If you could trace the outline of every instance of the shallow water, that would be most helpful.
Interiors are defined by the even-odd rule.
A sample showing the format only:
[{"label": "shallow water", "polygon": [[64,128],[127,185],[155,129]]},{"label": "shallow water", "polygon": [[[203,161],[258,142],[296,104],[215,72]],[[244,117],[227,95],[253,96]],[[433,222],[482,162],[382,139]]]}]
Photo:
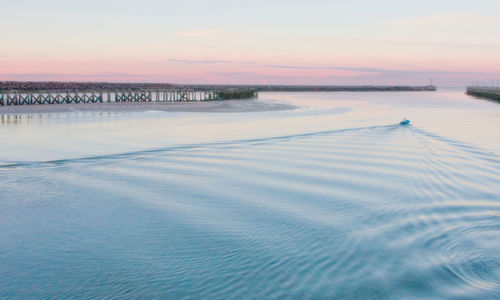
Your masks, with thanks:
[{"label": "shallow water", "polygon": [[[462,91],[447,90],[433,93],[262,93],[260,101],[279,101],[298,105],[298,110],[251,113],[178,113],[156,112],[116,113],[70,113],[2,116],[1,130],[0,169],[0,298],[357,298],[496,298],[500,293],[500,229],[500,104],[463,96]],[[404,115],[412,121],[412,126],[395,126]]]}]

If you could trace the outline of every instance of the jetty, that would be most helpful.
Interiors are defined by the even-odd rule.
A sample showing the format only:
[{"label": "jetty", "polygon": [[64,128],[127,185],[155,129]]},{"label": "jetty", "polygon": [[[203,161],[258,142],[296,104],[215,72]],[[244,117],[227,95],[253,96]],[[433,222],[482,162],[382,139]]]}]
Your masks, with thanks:
[{"label": "jetty", "polygon": [[488,87],[472,86],[468,86],[466,90],[466,94],[477,97],[495,100],[500,101],[500,87]]},{"label": "jetty", "polygon": [[249,88],[261,92],[400,92],[412,92],[433,91],[437,91],[437,87],[432,85],[422,86],[386,86],[364,85],[345,86],[335,85],[202,85],[190,85],[184,87],[199,88],[215,88],[219,87],[244,88]]},{"label": "jetty", "polygon": [[135,102],[167,102],[190,101],[203,101],[258,98],[258,92],[397,92],[404,91],[408,92],[431,91],[437,91],[436,87],[432,85],[424,86],[374,86],[370,85],[358,86],[301,85],[198,85],[192,84],[186,85],[162,83],[119,83],[97,82],[34,82],[0,81],[0,106],[19,105],[76,103]]},{"label": "jetty", "polygon": [[116,90],[121,91],[126,90],[130,91],[159,90],[169,90],[173,89],[182,90],[211,91],[215,90],[219,91],[231,89],[235,89],[243,91],[248,90],[252,90],[264,92],[337,92],[372,92],[380,91],[384,92],[391,91],[437,91],[436,87],[432,85],[417,86],[403,85],[304,85],[238,85],[216,84],[182,84],[160,83],[121,83],[99,82],[55,82],[47,81],[43,82],[21,81],[0,81],[0,91],[12,91],[16,90],[23,91],[99,91]]},{"label": "jetty", "polygon": [[255,89],[230,88],[208,89],[173,88],[159,89],[141,89],[126,89],[122,90],[110,89],[88,90],[66,90],[62,89],[46,90],[31,89],[25,90],[0,90],[0,106],[21,105],[48,104],[94,103],[115,102],[115,103],[128,102],[168,102],[191,101],[208,101],[238,99],[249,99],[258,97],[258,93]]}]

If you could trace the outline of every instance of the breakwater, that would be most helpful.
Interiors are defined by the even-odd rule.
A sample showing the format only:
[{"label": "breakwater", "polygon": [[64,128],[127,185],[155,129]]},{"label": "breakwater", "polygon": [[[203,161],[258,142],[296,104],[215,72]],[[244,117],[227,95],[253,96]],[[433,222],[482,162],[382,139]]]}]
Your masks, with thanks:
[{"label": "breakwater", "polygon": [[468,86],[466,90],[466,94],[473,96],[490,99],[500,101],[500,87],[488,87]]},{"label": "breakwater", "polygon": [[374,86],[370,85],[348,86],[311,85],[222,85],[205,85],[201,86],[195,85],[184,86],[186,87],[197,88],[213,88],[220,87],[243,88],[248,88],[263,92],[381,92],[414,91],[416,92],[421,91],[437,91],[436,87],[431,85],[427,86]]},{"label": "breakwater", "polygon": [[258,97],[258,93],[255,89],[231,88],[207,89],[170,88],[168,89],[140,89],[118,90],[105,89],[97,90],[36,90],[0,90],[0,106],[17,105],[50,104],[91,103],[118,102],[163,102],[196,101],[226,100],[235,99],[249,99]]}]

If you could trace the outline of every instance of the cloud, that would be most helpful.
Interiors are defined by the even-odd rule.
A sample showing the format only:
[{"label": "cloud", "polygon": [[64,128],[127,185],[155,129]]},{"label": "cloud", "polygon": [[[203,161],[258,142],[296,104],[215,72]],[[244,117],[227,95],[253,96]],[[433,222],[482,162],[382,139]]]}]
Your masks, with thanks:
[{"label": "cloud", "polygon": [[454,43],[459,47],[466,45],[494,45],[499,46],[498,39],[500,24],[500,18],[493,16],[473,14],[435,14],[424,16],[414,17],[389,21],[383,29],[398,36],[406,38],[409,41],[424,41],[432,43],[435,46],[453,46]]},{"label": "cloud", "polygon": [[210,64],[225,63],[230,64],[237,63],[236,61],[228,60],[198,60],[180,59],[168,59],[168,61],[173,62],[180,63],[199,64]]},{"label": "cloud", "polygon": [[[97,81],[120,82],[155,82],[189,84],[292,84],[323,85],[413,85],[423,85],[428,84],[431,77],[438,86],[465,86],[472,80],[484,80],[488,82],[500,78],[500,72],[487,73],[481,72],[456,72],[440,70],[398,70],[361,67],[325,66],[321,67],[304,65],[271,65],[259,64],[265,68],[255,68],[251,65],[241,71],[222,71],[217,69],[195,72],[145,73],[106,72],[77,74],[76,73],[0,73],[0,80],[25,81]],[[336,72],[340,70],[345,72]]]},{"label": "cloud", "polygon": [[[304,65],[290,65],[268,64],[262,64],[254,62],[245,62],[230,60],[200,60],[178,59],[170,59],[167,61],[179,63],[198,64],[215,64],[219,63],[232,64],[237,64],[250,66],[267,68],[272,69],[281,69],[304,70],[326,70],[349,71],[367,73],[386,73],[409,72],[407,71],[402,71],[387,69],[370,68],[368,67],[364,68],[356,67],[330,66]],[[426,70],[421,72],[427,72]]]},{"label": "cloud", "polygon": [[460,41],[447,41],[441,40],[437,41],[433,40],[421,40],[385,39],[361,38],[349,38],[348,41],[375,43],[386,44],[390,46],[400,46],[423,47],[444,48],[457,49],[457,48],[461,49],[465,48],[470,49],[479,49],[500,50],[500,44],[477,42],[470,42],[466,40]]},{"label": "cloud", "polygon": [[[306,65],[265,64],[253,62],[246,62],[231,60],[200,60],[178,59],[169,59],[168,61],[180,63],[197,64],[216,64],[220,63],[227,64],[231,64],[256,68],[283,70],[314,71],[348,71],[345,73],[330,73],[330,76],[349,77],[365,77],[373,78],[377,77],[385,79],[407,77],[415,78],[419,77],[423,78],[438,77],[458,77],[481,78],[492,75],[497,76],[498,73],[494,72],[490,73],[480,72],[458,71],[434,70],[429,70],[407,69],[403,70],[365,67],[330,66]],[[411,66],[415,68],[417,66]]]},{"label": "cloud", "polygon": [[279,69],[296,69],[309,70],[317,68],[318,67],[311,66],[307,66],[289,65],[281,65],[263,64],[254,64],[263,67]]},{"label": "cloud", "polygon": [[155,74],[136,74],[128,73],[106,72],[100,73],[85,73],[81,74],[73,73],[0,73],[0,80],[17,81],[128,81],[145,81],[152,80],[162,75]]},{"label": "cloud", "polygon": [[303,65],[285,65],[265,64],[261,64],[254,62],[249,62],[230,60],[201,60],[179,59],[168,59],[168,61],[173,62],[179,63],[198,64],[215,64],[219,63],[232,64],[237,64],[250,66],[270,68],[273,69],[287,69],[310,70],[340,70],[349,71],[372,72],[377,72],[379,69],[361,68],[349,68],[330,66],[325,66]]},{"label": "cloud", "polygon": [[183,38],[208,38],[226,36],[230,34],[227,32],[216,30],[210,30],[204,29],[202,30],[189,30],[185,31],[175,32],[172,34],[176,37]]},{"label": "cloud", "polygon": [[493,26],[500,26],[500,21],[498,17],[484,15],[474,14],[434,14],[436,15],[431,15],[415,17],[405,19],[397,21],[398,24],[407,25],[417,25],[438,26],[445,25],[448,27],[455,27],[486,26],[484,27]]}]

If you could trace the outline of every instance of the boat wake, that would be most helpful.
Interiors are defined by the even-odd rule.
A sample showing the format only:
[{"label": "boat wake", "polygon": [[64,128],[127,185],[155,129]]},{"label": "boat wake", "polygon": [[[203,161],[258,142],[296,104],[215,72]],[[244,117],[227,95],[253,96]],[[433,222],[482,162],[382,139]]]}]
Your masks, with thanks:
[{"label": "boat wake", "polygon": [[[226,141],[196,144],[189,144],[127,152],[101,155],[44,161],[30,161],[0,162],[0,170],[5,169],[15,169],[45,167],[56,167],[68,164],[82,164],[105,163],[123,159],[143,159],[166,154],[178,151],[194,151],[206,148],[224,148],[266,143],[276,143],[289,140],[300,139],[354,132],[361,131],[378,130],[379,134],[382,129],[388,132],[392,131],[401,130],[398,125],[381,125],[377,126],[361,127],[314,132],[295,134],[283,136],[259,138],[255,139]],[[488,151],[467,144],[452,140],[430,133],[418,128],[413,126],[405,128],[416,134],[426,138],[430,138],[459,148],[464,151],[468,151],[482,156],[486,159],[490,159],[496,162],[500,162],[500,159]]]},{"label": "boat wake", "polygon": [[[8,257],[0,273],[0,285],[19,287],[11,292],[30,299],[30,291],[39,291],[36,279],[20,285],[19,270],[25,275],[40,267],[43,271],[44,291],[60,290],[59,282],[70,292],[100,277],[99,287],[82,291],[82,298],[100,298],[112,291],[115,297],[144,296],[148,297],[177,298],[189,295],[194,298],[246,298],[250,285],[253,293],[269,298],[350,298],[359,295],[388,298],[493,298],[500,293],[500,245],[497,241],[500,231],[500,158],[495,154],[473,146],[433,134],[417,127],[394,125],[345,129],[248,140],[186,145],[109,155],[41,162],[24,162],[5,164],[0,167],[0,227],[18,228],[15,239],[24,243],[12,243],[12,237],[0,235],[0,252]],[[18,222],[19,218],[31,214],[33,222]],[[68,264],[74,274],[70,278],[64,275]],[[58,246],[40,248],[40,244]],[[29,249],[38,249],[35,256]]]}]

